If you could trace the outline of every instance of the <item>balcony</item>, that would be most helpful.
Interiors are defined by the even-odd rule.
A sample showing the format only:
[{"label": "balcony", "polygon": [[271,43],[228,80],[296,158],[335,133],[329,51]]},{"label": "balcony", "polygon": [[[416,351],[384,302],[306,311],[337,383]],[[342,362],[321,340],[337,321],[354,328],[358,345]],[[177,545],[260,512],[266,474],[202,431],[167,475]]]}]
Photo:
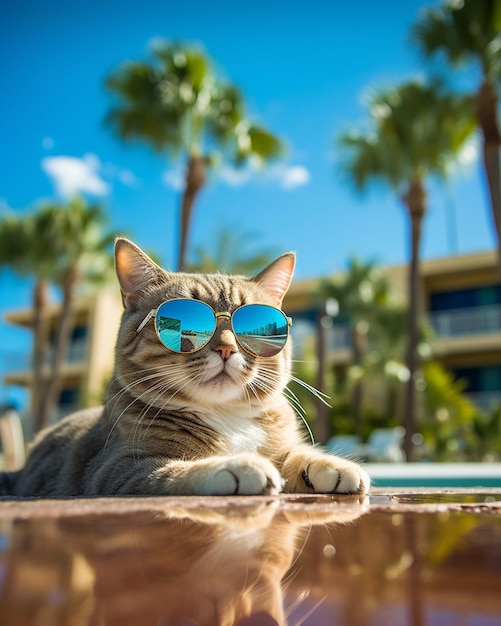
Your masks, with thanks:
[{"label": "balcony", "polygon": [[483,411],[490,411],[495,409],[501,405],[501,391],[486,391],[484,392],[469,392],[465,394],[468,400],[473,404],[479,409]]},{"label": "balcony", "polygon": [[[18,353],[14,354],[9,354],[2,365],[1,369],[3,370],[4,382],[8,384],[15,384],[28,385],[31,379],[32,357],[31,353]],[[80,375],[82,369],[86,364],[88,345],[87,339],[79,339],[72,342],[70,346],[65,360],[63,366],[65,374]],[[54,350],[50,349],[44,361],[44,366],[48,368],[52,367],[54,359]]]},{"label": "balcony", "polygon": [[329,351],[349,350],[351,347],[351,328],[347,325],[337,325],[335,324],[329,328],[327,334],[327,343]]},{"label": "balcony", "polygon": [[429,314],[429,320],[435,331],[438,337],[442,338],[459,336],[501,333],[501,305],[497,304],[468,308],[434,312]]},{"label": "balcony", "polygon": [[[70,345],[65,359],[65,364],[74,364],[84,362],[86,358],[87,352],[87,340],[85,338],[81,339],[73,340]],[[54,351],[53,347],[51,347],[47,356],[46,363],[52,365],[54,360]]]}]

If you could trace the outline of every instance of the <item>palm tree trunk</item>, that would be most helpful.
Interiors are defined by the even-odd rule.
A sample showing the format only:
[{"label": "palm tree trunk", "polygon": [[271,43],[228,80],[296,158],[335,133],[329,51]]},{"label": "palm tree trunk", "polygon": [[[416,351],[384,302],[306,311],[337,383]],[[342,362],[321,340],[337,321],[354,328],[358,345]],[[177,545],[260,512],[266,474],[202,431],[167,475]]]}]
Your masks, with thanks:
[{"label": "palm tree trunk", "polygon": [[34,323],[34,343],[32,363],[32,377],[33,381],[32,390],[32,397],[33,421],[34,431],[38,432],[42,426],[43,422],[43,399],[46,383],[44,375],[44,371],[46,366],[46,358],[49,341],[49,322],[47,314],[48,296],[48,285],[44,280],[38,280],[35,285],[33,297]]},{"label": "palm tree trunk", "polygon": [[501,136],[497,115],[498,98],[496,89],[486,77],[481,85],[477,95],[477,115],[483,138],[483,162],[488,185],[492,213],[498,244],[498,264],[501,270],[501,187],[500,158]]},{"label": "palm tree trunk", "polygon": [[411,258],[409,267],[408,286],[409,301],[408,318],[408,325],[407,366],[409,374],[409,380],[406,387],[404,407],[404,426],[405,430],[404,445],[404,451],[408,461],[413,459],[413,444],[412,440],[416,427],[416,411],[415,376],[418,365],[418,356],[417,352],[418,336],[419,294],[419,253],[421,237],[422,223],[426,209],[426,193],[421,180],[417,178],[411,181],[407,192],[404,196],[403,200],[408,210],[410,218],[411,242]]},{"label": "palm tree trunk", "polygon": [[[316,378],[316,387],[321,393],[326,393],[326,340],[327,342],[325,325],[326,309],[324,304],[321,308],[318,313],[316,325],[316,355],[318,364]],[[316,398],[315,438],[316,442],[324,446],[330,437],[330,417],[328,408],[320,398]]]},{"label": "palm tree trunk", "polygon": [[189,230],[191,223],[193,208],[196,197],[199,192],[204,185],[206,180],[206,161],[203,156],[195,155],[190,155],[188,160],[186,172],[185,187],[182,198],[181,209],[180,237],[179,244],[178,271],[184,271],[186,268],[186,255],[188,242]]},{"label": "palm tree trunk", "polygon": [[[351,396],[351,415],[353,422],[353,426],[356,432],[360,426],[361,420],[361,411],[363,392],[363,386],[361,380],[357,378],[354,383]],[[357,327],[357,323],[355,320],[351,333],[352,365],[356,367],[360,366],[362,362],[362,358],[364,351],[365,338],[360,332]]]},{"label": "palm tree trunk", "polygon": [[77,271],[75,267],[70,267],[63,278],[63,300],[61,310],[61,316],[58,331],[56,337],[54,359],[52,366],[52,373],[47,385],[43,400],[43,405],[41,415],[42,421],[41,426],[47,426],[50,422],[56,408],[62,386],[62,370],[65,359],[67,355],[72,329],[72,318],[73,306],[75,298],[75,289],[78,279]]}]

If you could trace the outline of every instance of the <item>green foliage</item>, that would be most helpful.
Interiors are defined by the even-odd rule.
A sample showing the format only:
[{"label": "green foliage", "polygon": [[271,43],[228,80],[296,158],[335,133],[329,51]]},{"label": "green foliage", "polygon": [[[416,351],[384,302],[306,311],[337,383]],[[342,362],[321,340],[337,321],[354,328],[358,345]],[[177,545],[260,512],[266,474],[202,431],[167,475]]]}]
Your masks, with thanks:
[{"label": "green foliage", "polygon": [[455,159],[466,141],[474,133],[475,125],[472,113],[473,101],[471,97],[450,92],[438,81],[427,83],[414,80],[384,91],[376,92],[371,96],[368,106],[368,132],[353,131],[341,133],[339,140],[344,156],[341,166],[342,172],[349,177],[357,189],[362,190],[370,182],[381,180],[402,194],[406,186],[413,180],[422,180],[431,174],[443,177],[447,175],[451,162]]},{"label": "green foliage", "polygon": [[216,236],[210,250],[205,247],[196,247],[192,256],[192,260],[188,265],[188,271],[204,273],[214,273],[219,272],[245,275],[249,276],[263,269],[271,262],[276,255],[271,250],[261,249],[253,249],[249,246],[259,238],[253,233],[241,233],[232,228],[226,228],[219,231]]},{"label": "green foliage", "polygon": [[150,62],[127,62],[110,74],[105,83],[107,89],[116,96],[116,105],[112,107],[105,119],[105,123],[110,126],[124,139],[139,139],[147,142],[158,152],[187,153],[193,155],[204,155],[209,163],[215,163],[215,150],[222,150],[236,162],[240,163],[253,156],[263,162],[281,156],[283,149],[282,143],[267,130],[253,123],[247,118],[243,96],[236,86],[221,79],[215,73],[210,59],[201,48],[158,40],[152,49]]},{"label": "green foliage", "polygon": [[35,221],[39,226],[37,233],[42,233],[43,239],[53,242],[50,247],[53,260],[53,268],[52,281],[62,285],[70,269],[76,273],[75,277],[78,282],[84,280],[95,283],[101,283],[112,276],[113,265],[112,252],[114,233],[104,231],[107,219],[103,210],[98,204],[88,204],[82,197],[75,197],[65,204],[55,203],[45,203],[34,215]]},{"label": "green foliage", "polygon": [[423,367],[425,390],[423,395],[424,403],[424,417],[420,425],[420,430],[424,437],[426,447],[434,460],[464,460],[466,450],[477,412],[475,407],[464,395],[465,381],[455,380],[453,375],[449,372],[438,362],[428,362]]},{"label": "green foliage", "polygon": [[495,81],[501,77],[501,48],[500,44],[501,22],[501,0],[463,0],[459,2],[445,2],[439,7],[426,9],[411,31],[411,41],[416,44],[424,56],[429,57],[440,52],[445,54],[451,64],[455,65],[468,61],[475,61],[479,63],[484,75]]},{"label": "green foliage", "polygon": [[356,434],[363,441],[367,441],[371,433],[375,430],[381,428],[392,428],[401,425],[399,417],[394,414],[392,415],[371,406],[363,406],[360,415],[360,422],[358,426],[354,425],[350,406],[345,396],[340,396],[333,404],[330,414],[331,424],[331,430],[333,435],[347,435]]},{"label": "green foliage", "polygon": [[0,265],[8,266],[16,273],[23,276],[31,276],[58,285],[62,283],[68,268],[73,267],[81,277],[96,281],[102,281],[113,267],[111,248],[114,238],[112,234],[103,234],[106,217],[101,207],[93,204],[89,205],[81,198],[75,197],[66,204],[46,203],[29,213],[23,214],[7,212],[0,217]]},{"label": "green foliage", "polygon": [[501,404],[485,412],[478,412],[472,424],[471,432],[466,445],[466,450],[469,460],[486,461],[501,461]]},{"label": "green foliage", "polygon": [[384,277],[373,263],[363,263],[352,257],[349,262],[347,272],[340,277],[322,281],[319,290],[319,296],[323,299],[334,298],[339,306],[339,315],[358,320],[371,316],[378,306],[386,304],[390,296],[390,289],[388,280]]}]

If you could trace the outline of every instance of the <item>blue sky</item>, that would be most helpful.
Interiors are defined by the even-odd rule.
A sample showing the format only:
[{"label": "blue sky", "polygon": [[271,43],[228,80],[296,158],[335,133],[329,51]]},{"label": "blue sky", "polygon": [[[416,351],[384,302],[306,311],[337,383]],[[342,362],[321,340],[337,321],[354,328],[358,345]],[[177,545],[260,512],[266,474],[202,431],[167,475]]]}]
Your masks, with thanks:
[{"label": "blue sky", "polygon": [[[407,258],[407,222],[399,201],[381,189],[358,197],[336,170],[335,134],[357,125],[363,118],[363,99],[371,90],[422,74],[425,66],[408,44],[408,31],[420,8],[438,3],[413,0],[310,1],[192,2],[105,0],[47,1],[19,0],[0,7],[0,53],[3,95],[0,106],[0,206],[21,212],[32,208],[42,199],[61,197],[79,189],[102,201],[117,232],[127,232],[140,245],[157,252],[167,266],[174,266],[179,198],[177,184],[182,163],[174,163],[141,144],[124,145],[101,123],[112,101],[103,88],[104,77],[124,60],[147,59],[149,43],[158,37],[202,44],[222,76],[239,85],[246,99],[250,116],[284,139],[288,149],[286,160],[262,176],[250,171],[239,177],[229,167],[216,172],[196,203],[191,243],[210,248],[221,227],[254,235],[249,248],[271,248],[278,253],[292,249],[298,253],[297,278],[324,275],[344,268],[350,256],[385,264],[403,263]],[[458,169],[447,188],[431,185],[421,253],[427,258],[492,249],[494,242],[479,162],[472,161]],[[0,271],[0,312],[29,304],[30,286]],[[26,333],[10,329],[0,321],[0,371],[3,355],[26,349]],[[475,87],[476,75],[471,71],[460,78],[466,87]]]}]

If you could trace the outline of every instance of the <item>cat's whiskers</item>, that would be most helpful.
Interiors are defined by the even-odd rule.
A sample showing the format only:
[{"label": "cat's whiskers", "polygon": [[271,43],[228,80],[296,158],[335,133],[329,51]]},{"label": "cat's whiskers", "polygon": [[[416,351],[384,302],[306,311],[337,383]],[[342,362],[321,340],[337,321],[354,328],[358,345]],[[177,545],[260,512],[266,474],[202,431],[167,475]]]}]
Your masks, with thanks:
[{"label": "cat's whiskers", "polygon": [[142,441],[137,437],[138,446],[139,450],[141,442],[148,436],[148,431],[158,416],[165,411],[172,399],[177,395],[186,387],[188,382],[192,384],[200,381],[202,375],[199,371],[195,376],[180,372],[180,377],[183,373],[185,375],[179,378],[180,383],[183,380],[184,384],[180,386],[159,405],[156,404],[157,399],[161,397],[165,394],[166,389],[162,389],[159,384],[154,389],[161,389],[160,393],[157,394],[153,403],[143,411],[145,415],[141,415],[134,431],[135,433],[133,444],[139,431],[139,427],[145,417],[149,408],[156,406],[157,408],[155,415],[151,416],[148,424],[142,433]]},{"label": "cat's whiskers", "polygon": [[149,419],[149,423],[145,430],[147,430],[140,439],[140,428],[143,422],[146,418],[150,409],[156,407],[156,399],[165,394],[165,387],[163,381],[161,380],[155,385],[148,390],[148,393],[152,393],[159,390],[152,403],[145,404],[138,417],[136,418],[134,428],[129,435],[129,439],[133,453],[134,459],[137,451],[138,455],[136,456],[139,458],[141,449],[141,445],[153,420],[162,411],[162,407],[158,407],[156,415]]},{"label": "cat's whiskers", "polygon": [[[314,437],[311,429],[305,417],[306,413],[299,400],[292,390],[286,385],[283,390],[283,394],[304,424],[306,428],[312,443],[314,444]],[[258,386],[265,392],[269,389],[275,391],[280,382],[280,376],[275,372],[263,367],[262,372],[263,376],[260,378]],[[325,399],[329,397],[320,392],[310,385],[295,376],[291,374],[290,379],[303,386],[316,397],[328,405]]]},{"label": "cat's whiskers", "polygon": [[[129,389],[149,378],[146,377],[119,389],[121,390],[112,396],[108,395],[113,385],[110,385],[108,389],[107,404],[110,408],[110,416],[111,418],[119,401],[129,390]],[[138,399],[136,398],[124,408],[114,421],[109,431],[103,447],[103,454],[105,450],[113,432],[125,411]],[[112,382],[118,382],[117,376]],[[114,401],[113,406],[111,406],[111,401]]]},{"label": "cat's whiskers", "polygon": [[[141,371],[150,371],[157,369],[158,371],[154,374],[142,377],[130,383],[121,389],[119,393],[116,394],[112,397],[108,397],[107,402],[109,406],[114,399],[114,405],[110,407],[110,416],[112,416],[119,401],[126,393],[134,397],[120,413],[113,423],[108,433],[103,449],[104,452],[111,436],[125,412],[132,407],[136,401],[143,401],[143,397],[151,391],[150,386],[139,395],[137,396],[131,393],[132,389],[139,385],[158,378],[165,380],[165,370],[170,368],[173,364],[165,364],[155,368],[148,368]],[[146,401],[146,406],[142,411],[147,410],[149,405]],[[159,387],[155,384],[155,388]]]},{"label": "cat's whiskers", "polygon": [[302,405],[298,397],[294,393],[294,392],[287,387],[284,390],[283,394],[286,399],[291,406],[301,419],[305,418],[306,411]]},{"label": "cat's whiskers", "polygon": [[329,408],[332,408],[330,404],[329,405],[330,396],[322,392],[294,375],[291,374],[291,380],[303,387]]},{"label": "cat's whiskers", "polygon": [[250,393],[251,391],[253,396],[254,396],[262,410],[265,408],[262,400],[257,391],[258,387],[255,385],[255,381],[251,381],[245,388],[246,395],[249,403],[249,409],[253,409],[252,408],[254,404],[251,397]]},{"label": "cat's whiskers", "polygon": [[[191,372],[187,372],[177,364],[174,370],[175,376],[169,375],[169,386],[164,386],[165,379],[147,390],[150,395],[158,389],[158,393],[152,398],[146,407],[142,410],[130,439],[134,449],[140,450],[142,441],[147,437],[149,428],[151,427],[156,417],[165,411],[174,398],[189,386],[196,385],[203,379],[203,371]],[[145,419],[149,409],[154,407],[158,408],[156,414],[150,417],[149,422],[146,428],[141,430],[141,439],[140,436],[140,428]],[[172,385],[176,388],[166,397],[162,403],[158,403],[158,399],[166,395],[167,392],[172,390]],[[130,403],[126,410],[133,403]]]},{"label": "cat's whiskers", "polygon": [[[116,400],[111,410],[113,411],[115,406],[122,396],[130,391],[133,387],[154,379],[165,374],[165,369],[173,366],[166,363],[166,365],[158,366],[154,368],[148,368],[128,375],[120,376],[120,378],[124,378],[132,376],[136,376],[145,372],[155,371],[155,373],[144,376],[135,380],[121,388],[119,392],[112,397],[108,396],[107,401],[108,405],[112,400]],[[120,383],[119,377],[115,377],[112,382]],[[109,389],[111,389],[111,384]]]}]

